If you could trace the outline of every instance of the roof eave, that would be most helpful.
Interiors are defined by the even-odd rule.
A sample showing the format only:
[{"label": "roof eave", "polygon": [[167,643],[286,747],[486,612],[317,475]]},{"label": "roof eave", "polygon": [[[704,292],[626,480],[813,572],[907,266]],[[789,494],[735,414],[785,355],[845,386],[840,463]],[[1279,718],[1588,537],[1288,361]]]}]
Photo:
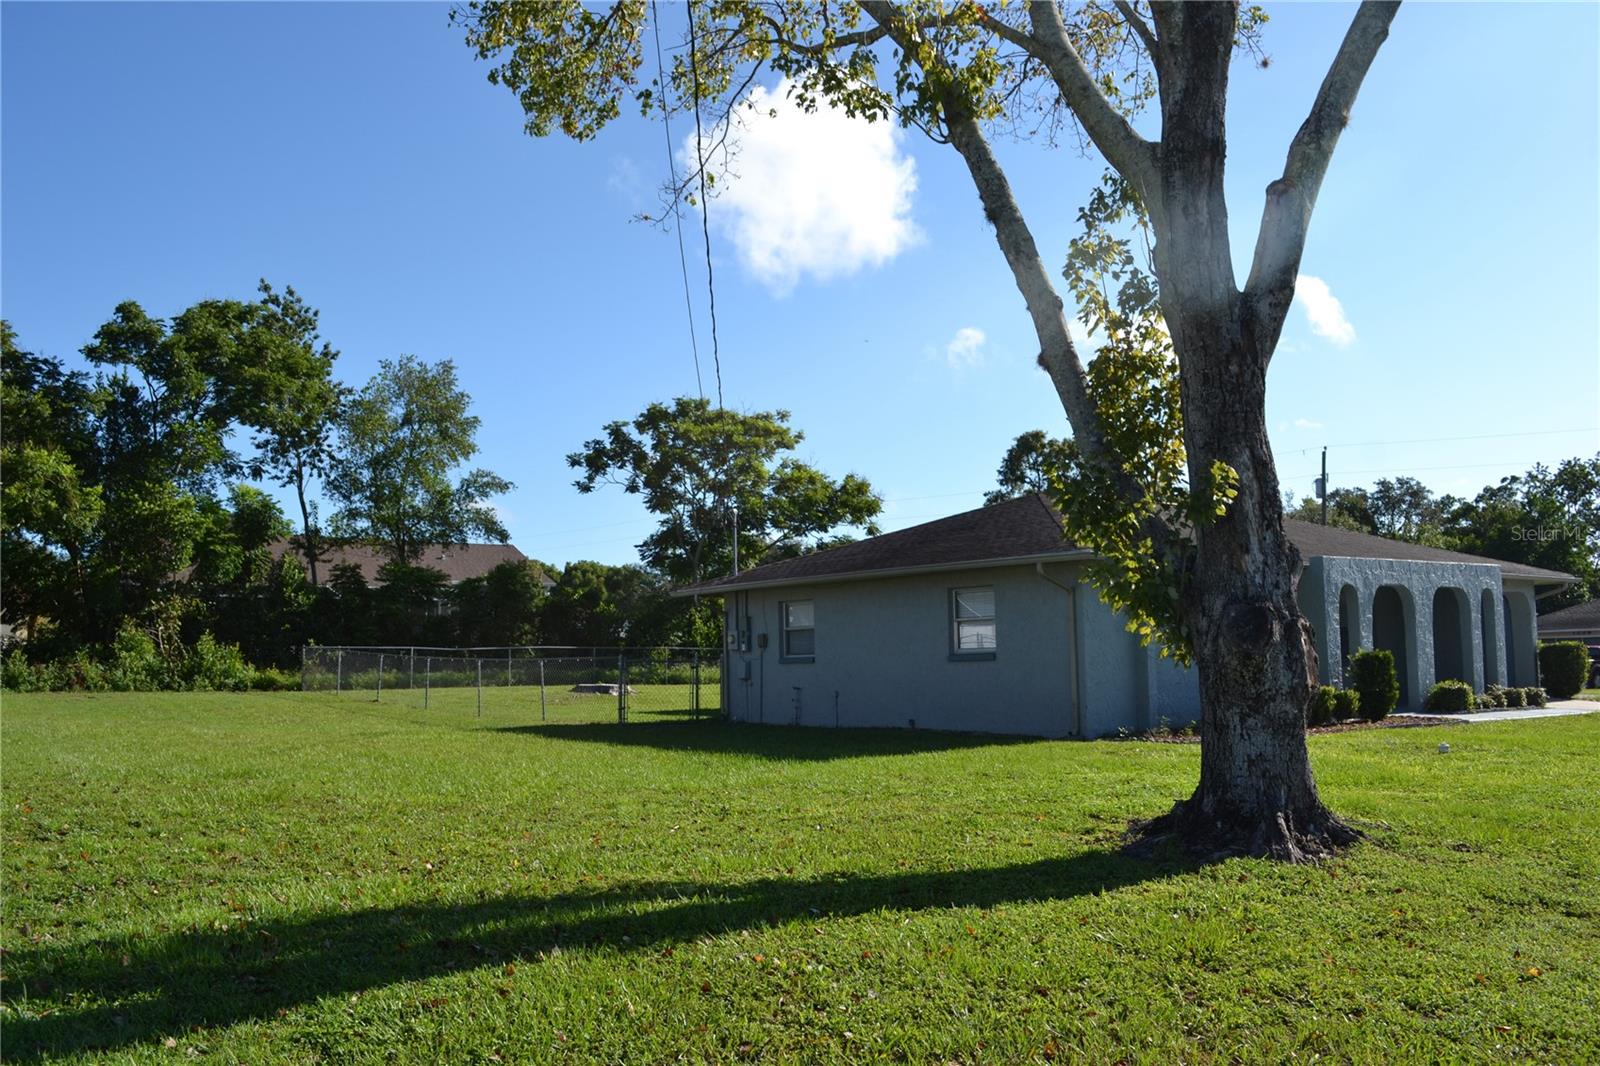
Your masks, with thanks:
[{"label": "roof eave", "polygon": [[731,592],[802,585],[828,584],[942,572],[1055,562],[1090,561],[1095,553],[1084,548],[1066,552],[1036,553],[982,560],[972,560],[903,567],[848,571],[835,574],[790,577],[747,582],[730,582],[709,587],[704,583],[676,588],[669,593],[674,599],[700,595],[717,595]]}]

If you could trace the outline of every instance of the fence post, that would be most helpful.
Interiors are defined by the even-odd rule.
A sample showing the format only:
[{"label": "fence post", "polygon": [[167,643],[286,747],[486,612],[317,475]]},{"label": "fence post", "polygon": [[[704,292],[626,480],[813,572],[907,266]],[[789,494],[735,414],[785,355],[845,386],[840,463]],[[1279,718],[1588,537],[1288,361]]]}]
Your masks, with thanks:
[{"label": "fence post", "polygon": [[302,692],[309,691],[308,682],[308,660],[307,647],[302,644]]},{"label": "fence post", "polygon": [[692,718],[698,721],[700,706],[700,666],[698,648],[693,652],[691,682],[692,687],[691,702]]},{"label": "fence post", "polygon": [[626,661],[624,655],[618,654],[618,683],[617,687],[618,699],[618,724],[626,723],[626,693],[627,689],[626,668]]},{"label": "fence post", "polygon": [[431,691],[431,656],[425,659],[425,697],[424,706],[426,710],[429,706]]},{"label": "fence post", "polygon": [[414,646],[409,649],[408,658],[408,691],[414,690],[414,668],[415,648]]},{"label": "fence post", "polygon": [[477,677],[477,716],[481,718],[482,712],[482,660],[481,658],[476,661]]},{"label": "fence post", "polygon": [[539,664],[539,679],[541,711],[541,721],[547,721],[545,682],[545,664],[542,658],[538,660]]},{"label": "fence post", "polygon": [[376,702],[381,702],[382,682],[385,656],[380,652],[378,664],[376,687]]},{"label": "fence post", "polygon": [[506,683],[507,687],[511,687],[513,683],[513,657],[514,649],[508,647],[507,651],[506,674]]},{"label": "fence post", "polygon": [[336,654],[336,694],[342,693],[342,669],[343,649],[341,648]]}]

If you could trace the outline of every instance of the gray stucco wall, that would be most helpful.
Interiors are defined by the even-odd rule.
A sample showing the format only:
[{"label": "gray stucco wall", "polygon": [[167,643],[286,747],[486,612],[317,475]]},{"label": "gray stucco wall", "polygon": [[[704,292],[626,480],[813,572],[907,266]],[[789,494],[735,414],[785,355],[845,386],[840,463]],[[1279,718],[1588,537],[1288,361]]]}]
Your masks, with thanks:
[{"label": "gray stucco wall", "polygon": [[[1397,590],[1405,615],[1404,682],[1407,706],[1416,708],[1441,674],[1439,665],[1458,656],[1442,655],[1435,636],[1453,637],[1458,643],[1462,677],[1481,692],[1487,683],[1533,685],[1537,683],[1533,626],[1533,583],[1502,578],[1500,566],[1489,564],[1441,563],[1317,556],[1309,561],[1300,579],[1298,598],[1302,610],[1315,629],[1321,679],[1324,684],[1344,685],[1340,638],[1341,598],[1353,596],[1356,610],[1344,612],[1352,651],[1374,648],[1374,603],[1380,587]],[[1435,597],[1441,589],[1459,591],[1460,629],[1453,634],[1435,632]],[[1506,645],[1508,633],[1512,644],[1509,664]],[[1511,609],[1508,631],[1507,602]]]},{"label": "gray stucco wall", "polygon": [[[725,696],[729,717],[739,721],[854,727],[907,727],[1052,736],[1096,736],[1153,725],[1162,718],[1179,724],[1198,716],[1198,690],[1193,676],[1143,648],[1089,586],[1078,584],[1078,566],[1047,563],[1043,574],[1029,564],[857,581],[751,590],[727,597],[729,633],[744,634],[745,650],[731,649]],[[952,657],[950,590],[970,586],[994,586],[997,646],[992,659]],[[815,612],[815,656],[812,662],[785,662],[780,652],[782,602],[812,600]]]},{"label": "gray stucco wall", "polygon": [[[726,597],[728,633],[735,634],[724,679],[724,706],[735,721],[823,726],[920,728],[1062,737],[1094,737],[1199,719],[1198,676],[1141,644],[1081,576],[1081,563],[1001,566],[737,592]],[[1404,707],[1418,707],[1435,680],[1437,662],[1457,661],[1463,678],[1481,692],[1486,683],[1537,685],[1533,583],[1504,578],[1496,565],[1315,557],[1307,565],[1299,583],[1299,604],[1314,628],[1322,683],[1343,685],[1339,598],[1348,597],[1354,609],[1346,611],[1351,651],[1374,647],[1374,601],[1380,589],[1393,588],[1403,605]],[[953,657],[950,603],[953,588],[994,586],[997,648],[990,658]],[[809,599],[815,610],[815,657],[809,662],[785,661],[780,653],[782,602]],[[1434,627],[1435,594],[1442,588],[1458,599],[1457,654],[1438,658]]]}]

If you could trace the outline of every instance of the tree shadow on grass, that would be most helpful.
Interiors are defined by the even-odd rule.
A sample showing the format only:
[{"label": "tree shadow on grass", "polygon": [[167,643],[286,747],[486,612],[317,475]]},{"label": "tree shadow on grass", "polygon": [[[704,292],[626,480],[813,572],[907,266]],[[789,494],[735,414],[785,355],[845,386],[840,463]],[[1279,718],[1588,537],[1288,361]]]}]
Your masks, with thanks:
[{"label": "tree shadow on grass", "polygon": [[727,723],[719,720],[653,721],[622,723],[565,723],[499,727],[498,732],[555,739],[706,753],[749,755],[775,760],[816,761],[874,756],[910,754],[1040,742],[1039,738],[1030,737],[898,729],[843,729]]},{"label": "tree shadow on grass", "polygon": [[[536,966],[544,952],[640,952],[751,928],[849,917],[883,909],[905,911],[1067,899],[1176,875],[1196,867],[1181,860],[1141,862],[1115,852],[1093,851],[1068,857],[983,869],[833,876],[807,880],[776,878],[718,884],[659,882],[551,896],[514,895],[467,903],[422,903],[345,913],[320,913],[217,929],[191,930],[154,938],[123,938],[70,946],[41,945],[7,953],[5,1059],[21,1063],[73,1052],[114,1050],[191,1030],[265,1019],[319,999],[512,962]],[[88,1002],[91,1006],[37,1016],[27,1001],[30,994],[58,1003]]]}]

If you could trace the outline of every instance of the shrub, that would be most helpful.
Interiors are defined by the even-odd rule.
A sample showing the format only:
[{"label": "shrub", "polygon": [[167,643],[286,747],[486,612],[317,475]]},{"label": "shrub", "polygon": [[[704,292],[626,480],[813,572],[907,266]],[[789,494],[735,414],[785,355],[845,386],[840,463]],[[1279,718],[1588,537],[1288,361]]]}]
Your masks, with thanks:
[{"label": "shrub", "polygon": [[1522,691],[1526,706],[1539,708],[1546,707],[1548,698],[1546,691],[1543,687],[1524,687]]},{"label": "shrub", "polygon": [[1355,690],[1337,690],[1335,697],[1334,711],[1336,718],[1341,720],[1355,718],[1360,714],[1360,695]]},{"label": "shrub", "polygon": [[1538,659],[1544,687],[1551,696],[1560,699],[1570,698],[1582,690],[1587,679],[1590,662],[1586,647],[1583,643],[1575,641],[1561,641],[1541,644],[1538,650]]},{"label": "shrub", "polygon": [[269,668],[260,668],[251,671],[247,686],[254,691],[283,691],[298,690],[301,686],[301,679],[299,675],[284,670]]},{"label": "shrub", "polygon": [[197,690],[240,691],[248,686],[251,670],[237,645],[220,644],[208,630],[201,635],[186,657],[183,668],[183,688]]},{"label": "shrub", "polygon": [[1337,689],[1326,685],[1313,689],[1307,711],[1307,725],[1313,727],[1327,725],[1333,720]]},{"label": "shrub", "polygon": [[169,670],[165,661],[159,654],[152,638],[145,632],[130,622],[125,622],[115,638],[111,658],[106,671],[110,687],[120,691],[154,691],[167,687]]},{"label": "shrub", "polygon": [[1504,707],[1504,691],[1502,687],[1496,684],[1489,684],[1478,698],[1478,706],[1482,709]]},{"label": "shrub", "polygon": [[1472,710],[1474,705],[1474,696],[1472,688],[1468,683],[1458,680],[1444,680],[1435,684],[1426,695],[1423,706],[1425,710],[1440,713],[1462,713]]},{"label": "shrub", "polygon": [[1381,721],[1395,707],[1399,696],[1399,686],[1392,653],[1386,650],[1368,650],[1358,652],[1351,658],[1353,689],[1358,693],[1362,717],[1370,721]]},{"label": "shrub", "polygon": [[1526,706],[1526,698],[1523,688],[1508,688],[1501,691],[1504,699],[1504,705],[1508,708],[1522,708]]},{"label": "shrub", "polygon": [[7,690],[18,692],[38,691],[47,686],[46,681],[39,669],[28,661],[22,649],[14,648],[5,658],[0,670],[0,684]]}]

